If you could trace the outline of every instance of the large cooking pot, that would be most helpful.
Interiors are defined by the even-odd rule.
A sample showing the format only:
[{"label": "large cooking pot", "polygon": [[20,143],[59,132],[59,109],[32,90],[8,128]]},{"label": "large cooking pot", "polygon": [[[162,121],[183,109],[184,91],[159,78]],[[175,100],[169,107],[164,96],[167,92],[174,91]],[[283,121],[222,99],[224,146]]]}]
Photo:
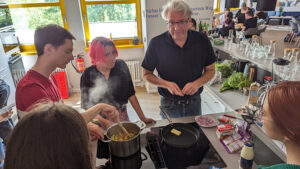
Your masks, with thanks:
[{"label": "large cooking pot", "polygon": [[[146,126],[146,124],[144,122],[140,121],[134,122],[136,123],[129,122],[125,121],[127,122],[121,122],[128,132],[133,132],[137,134],[132,138],[128,140],[124,141],[117,141],[111,140],[111,137],[116,134],[121,133],[119,132],[123,133],[122,129],[120,127],[117,123],[108,128],[105,134],[105,136],[108,138],[102,141],[105,142],[107,142],[109,146],[109,150],[112,155],[119,157],[127,157],[132,155],[136,153],[140,150],[140,133]],[[141,123],[141,127],[137,124],[140,123]]]}]

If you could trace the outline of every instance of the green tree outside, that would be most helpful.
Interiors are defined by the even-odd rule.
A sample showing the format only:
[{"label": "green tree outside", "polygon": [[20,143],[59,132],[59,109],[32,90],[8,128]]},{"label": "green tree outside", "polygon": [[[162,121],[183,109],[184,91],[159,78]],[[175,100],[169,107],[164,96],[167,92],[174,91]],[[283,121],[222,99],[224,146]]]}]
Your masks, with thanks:
[{"label": "green tree outside", "polygon": [[128,21],[136,21],[135,6],[135,4],[106,4],[104,5],[88,5],[87,7],[88,17],[89,23],[98,22],[109,22]]},{"label": "green tree outside", "polygon": [[[36,29],[37,27],[49,24],[57,24],[63,26],[61,11],[59,6],[52,6],[50,7],[42,7],[20,8],[10,8],[12,9],[2,8],[0,11],[0,16],[5,16],[0,18],[0,26],[6,24],[13,22],[14,27],[16,30],[21,29]],[[104,22],[136,21],[136,11],[135,4],[107,4],[103,5],[87,5],[88,19],[89,23]],[[11,3],[15,4],[20,3],[34,3],[53,2],[57,2],[60,0],[0,0],[0,3]]]}]

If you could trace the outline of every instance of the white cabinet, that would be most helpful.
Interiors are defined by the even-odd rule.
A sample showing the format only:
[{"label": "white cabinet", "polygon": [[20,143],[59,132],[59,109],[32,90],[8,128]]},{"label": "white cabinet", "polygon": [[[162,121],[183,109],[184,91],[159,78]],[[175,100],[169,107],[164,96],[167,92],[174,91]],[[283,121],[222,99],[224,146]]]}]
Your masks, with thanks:
[{"label": "white cabinet", "polygon": [[212,114],[216,113],[225,112],[226,110],[226,109],[225,105],[220,102],[213,94],[206,90],[204,90],[201,95],[202,114],[204,115],[207,114]]}]

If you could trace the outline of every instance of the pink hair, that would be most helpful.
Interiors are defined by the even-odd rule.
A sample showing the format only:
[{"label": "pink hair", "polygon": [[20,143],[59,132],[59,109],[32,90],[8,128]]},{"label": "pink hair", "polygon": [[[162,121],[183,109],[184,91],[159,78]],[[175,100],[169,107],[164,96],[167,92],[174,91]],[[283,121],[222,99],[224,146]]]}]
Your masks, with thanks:
[{"label": "pink hair", "polygon": [[96,37],[92,42],[89,48],[88,56],[89,54],[91,61],[91,62],[93,65],[97,65],[99,62],[106,63],[105,50],[104,46],[113,46],[115,51],[118,57],[118,52],[115,45],[111,40],[104,37]]}]

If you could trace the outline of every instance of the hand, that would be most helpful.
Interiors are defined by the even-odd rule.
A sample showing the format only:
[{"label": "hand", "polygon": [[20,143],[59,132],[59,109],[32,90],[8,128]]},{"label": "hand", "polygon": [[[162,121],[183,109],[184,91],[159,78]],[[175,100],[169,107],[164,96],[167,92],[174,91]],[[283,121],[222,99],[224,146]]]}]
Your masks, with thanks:
[{"label": "hand", "polygon": [[181,90],[176,83],[172,82],[168,82],[167,87],[168,91],[173,95],[184,96],[184,95]]},{"label": "hand", "polygon": [[155,120],[151,118],[146,118],[146,117],[140,120],[144,121],[142,122],[149,123],[156,123],[156,121]]},{"label": "hand", "polygon": [[100,123],[102,127],[106,130],[113,124],[115,123],[109,120],[103,119],[102,119]]},{"label": "hand", "polygon": [[98,139],[104,139],[104,131],[97,125],[92,123],[88,123],[87,126],[87,127],[89,131],[89,133],[91,137],[91,141],[94,141]]},{"label": "hand", "polygon": [[13,113],[11,110],[8,111],[1,114],[0,115],[0,122],[10,117]]},{"label": "hand", "polygon": [[114,122],[117,122],[119,119],[119,113],[114,106],[113,106],[106,104],[102,104],[102,113],[104,113],[108,119]]},{"label": "hand", "polygon": [[184,87],[182,91],[185,95],[192,95],[196,93],[200,87],[198,87],[198,85],[194,82],[190,82],[188,83],[184,86]]}]

